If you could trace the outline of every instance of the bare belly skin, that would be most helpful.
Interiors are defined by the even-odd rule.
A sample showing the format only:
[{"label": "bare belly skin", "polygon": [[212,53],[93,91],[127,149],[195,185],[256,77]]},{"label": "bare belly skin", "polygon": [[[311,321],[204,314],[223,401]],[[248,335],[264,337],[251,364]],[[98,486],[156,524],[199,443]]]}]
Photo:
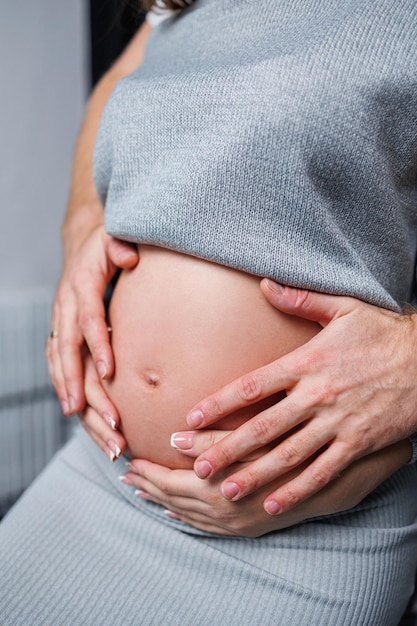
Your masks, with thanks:
[{"label": "bare belly skin", "polygon": [[[317,324],[280,313],[265,300],[259,288],[260,278],[239,271],[161,248],[139,245],[140,261],[135,269],[122,272],[111,301],[109,317],[112,328],[112,342],[116,366],[114,378],[106,384],[106,388],[120,415],[122,432],[128,444],[128,453],[135,458],[145,458],[172,468],[192,467],[192,461],[169,446],[170,437],[173,432],[187,429],[185,417],[190,408],[197,402],[239,376],[268,363],[307,341],[319,331]],[[280,399],[276,396],[237,412],[217,424],[216,428],[231,429]]]}]

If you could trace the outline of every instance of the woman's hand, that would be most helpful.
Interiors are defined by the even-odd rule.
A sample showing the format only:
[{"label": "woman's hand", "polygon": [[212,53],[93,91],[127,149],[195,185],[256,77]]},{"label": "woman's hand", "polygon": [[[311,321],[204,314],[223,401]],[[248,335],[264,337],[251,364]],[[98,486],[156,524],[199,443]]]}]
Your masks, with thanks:
[{"label": "woman's hand", "polygon": [[[296,469],[236,502],[224,499],[220,491],[221,480],[225,477],[223,473],[206,481],[199,479],[192,470],[174,470],[143,460],[134,460],[129,465],[129,470],[122,479],[125,484],[135,487],[139,490],[138,496],[145,500],[153,501],[165,507],[169,516],[180,520],[204,531],[227,535],[255,537],[299,523],[309,518],[336,513],[353,507],[390,475],[406,463],[410,445],[406,442],[401,442],[383,450],[365,457],[354,463],[338,478],[333,481],[318,493],[279,516],[268,515],[262,507],[263,500],[270,491],[290,480],[303,471],[307,464],[302,464]],[[230,433],[222,431],[203,431],[194,434],[192,446],[187,451],[187,455],[196,456],[203,453],[209,447]],[[246,467],[245,463],[230,466],[226,473],[234,472],[238,467]]]},{"label": "woman's hand", "polygon": [[85,382],[85,393],[87,405],[85,409],[79,413],[80,422],[86,431],[94,441],[105,453],[111,461],[115,461],[124,451],[126,447],[125,439],[117,429],[120,422],[117,410],[106,394],[91,355],[85,346],[83,350],[83,359]]},{"label": "woman's hand", "polygon": [[[206,428],[230,413],[283,390],[287,391],[287,397],[248,421],[197,458],[194,467],[197,475],[203,479],[218,477],[228,467],[233,468],[221,486],[223,495],[230,500],[237,501],[298,467],[304,467],[303,471],[284,481],[278,489],[262,491],[269,494],[264,503],[265,510],[271,514],[283,513],[321,489],[357,459],[400,440],[417,430],[417,316],[396,314],[349,297],[331,296],[282,287],[265,278],[260,285],[264,295],[273,306],[285,313],[294,314],[320,323],[324,329],[306,344],[272,363],[238,379],[196,405],[186,418],[190,428]],[[280,437],[280,442],[268,453],[241,469],[232,464],[258,448],[273,441]],[[411,456],[411,445],[408,449],[408,460]]]},{"label": "woman's hand", "polygon": [[136,247],[113,238],[105,234],[103,224],[93,229],[86,239],[66,261],[56,294],[52,316],[52,329],[57,332],[57,336],[48,339],[46,350],[49,372],[60,401],[64,414],[70,415],[80,411],[85,407],[84,382],[81,351],[85,342],[92,355],[100,378],[107,378],[112,376],[114,368],[113,356],[109,341],[103,299],[108,284],[118,268],[133,268],[138,262],[138,255]]}]

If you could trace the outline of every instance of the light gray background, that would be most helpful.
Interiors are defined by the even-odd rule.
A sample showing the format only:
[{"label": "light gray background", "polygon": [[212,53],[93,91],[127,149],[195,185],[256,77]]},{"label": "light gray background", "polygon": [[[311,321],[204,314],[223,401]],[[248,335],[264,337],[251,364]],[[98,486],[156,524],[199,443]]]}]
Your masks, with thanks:
[{"label": "light gray background", "polygon": [[88,2],[84,0],[0,0],[0,292],[4,294],[30,287],[55,286],[61,263],[59,231],[65,209],[72,152],[87,93],[87,69]]}]

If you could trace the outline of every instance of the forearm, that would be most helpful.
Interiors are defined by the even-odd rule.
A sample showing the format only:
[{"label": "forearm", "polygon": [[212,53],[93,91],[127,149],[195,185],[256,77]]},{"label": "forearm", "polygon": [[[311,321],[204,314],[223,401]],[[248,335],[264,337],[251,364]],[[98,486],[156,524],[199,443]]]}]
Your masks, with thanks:
[{"label": "forearm", "polygon": [[73,162],[67,210],[62,228],[62,237],[64,262],[74,254],[82,245],[93,230],[99,225],[103,223],[103,209],[96,191],[93,178],[93,151],[101,117],[106,104],[118,80],[135,70],[143,61],[146,44],[151,28],[146,22],[134,37],[126,49],[95,87],[89,99],[81,128],[76,144]]}]

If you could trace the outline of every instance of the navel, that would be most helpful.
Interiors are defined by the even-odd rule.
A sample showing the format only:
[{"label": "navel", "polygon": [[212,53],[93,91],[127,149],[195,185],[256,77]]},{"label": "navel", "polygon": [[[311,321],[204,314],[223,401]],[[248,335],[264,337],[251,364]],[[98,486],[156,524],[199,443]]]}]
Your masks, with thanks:
[{"label": "navel", "polygon": [[154,370],[150,369],[148,369],[144,371],[143,376],[146,383],[151,387],[156,388],[160,386],[161,382],[161,378],[159,374]]}]

